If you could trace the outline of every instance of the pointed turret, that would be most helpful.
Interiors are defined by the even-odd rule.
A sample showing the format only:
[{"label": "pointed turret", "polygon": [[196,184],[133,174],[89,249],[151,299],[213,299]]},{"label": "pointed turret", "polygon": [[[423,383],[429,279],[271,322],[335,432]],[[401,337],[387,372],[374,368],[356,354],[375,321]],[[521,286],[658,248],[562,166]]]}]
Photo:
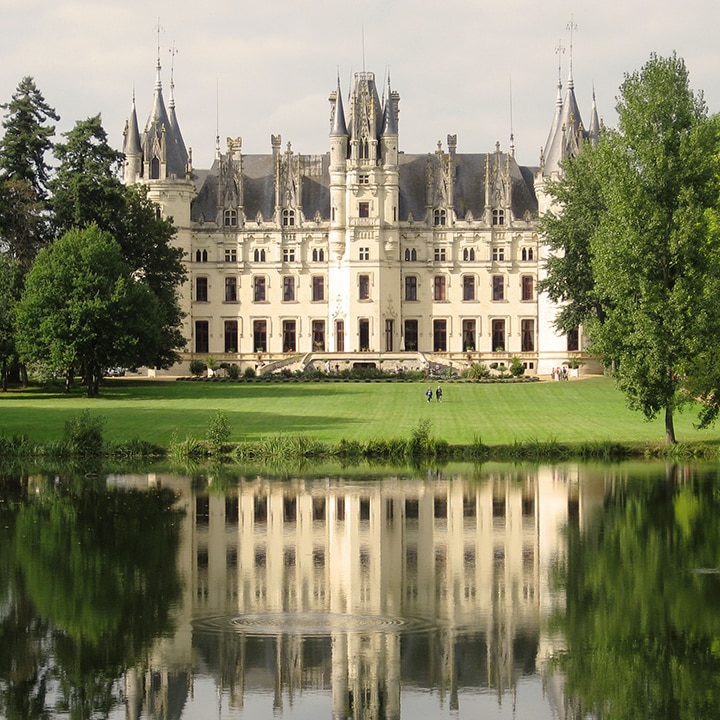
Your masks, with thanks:
[{"label": "pointed turret", "polygon": [[595,91],[593,88],[591,116],[590,123],[588,130],[587,136],[594,147],[597,143],[600,135],[600,124],[596,102]]},{"label": "pointed turret", "polygon": [[383,110],[383,122],[382,135],[398,135],[397,110],[395,104],[398,94],[392,92],[391,87],[390,76],[388,72],[386,92]]},{"label": "pointed turret", "polygon": [[571,72],[569,77],[566,94],[561,106],[556,105],[556,110],[551,131],[543,151],[544,165],[543,171],[546,176],[560,171],[561,163],[569,156],[577,154],[585,137],[581,117],[574,90],[574,84]]},{"label": "pointed turret", "polygon": [[158,56],[155,88],[152,108],[146,124],[142,139],[142,145],[145,167],[144,176],[149,179],[166,179],[174,176],[178,178],[185,177],[188,163],[188,155],[176,120],[171,122],[163,98],[160,73],[161,69],[160,61]]},{"label": "pointed turret", "polygon": [[334,106],[330,136],[347,136],[348,133],[343,106],[340,84],[340,79],[338,75],[337,84],[337,89],[334,98]]},{"label": "pointed turret", "polygon": [[125,156],[124,173],[124,181],[128,184],[134,183],[139,179],[142,169],[142,150],[135,101],[135,93],[133,92],[131,112],[126,124],[124,133],[123,152]]},{"label": "pointed turret", "polygon": [[180,156],[187,158],[188,154],[179,126],[176,115],[174,93],[174,69],[171,68],[170,89],[170,94],[168,108],[168,118],[171,131]]}]

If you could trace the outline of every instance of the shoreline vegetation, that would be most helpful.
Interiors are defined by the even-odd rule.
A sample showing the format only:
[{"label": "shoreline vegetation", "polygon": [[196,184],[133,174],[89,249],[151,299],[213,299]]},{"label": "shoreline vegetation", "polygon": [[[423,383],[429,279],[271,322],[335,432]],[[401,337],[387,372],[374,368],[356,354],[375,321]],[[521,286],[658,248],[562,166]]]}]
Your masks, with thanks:
[{"label": "shoreline vegetation", "polygon": [[[101,398],[89,400],[51,388],[31,388],[0,395],[0,463],[23,461],[40,462],[103,459],[117,463],[168,461],[181,465],[208,462],[280,465],[332,461],[349,465],[390,463],[398,466],[472,462],[518,462],[617,461],[629,459],[718,459],[720,455],[717,432],[671,446],[653,440],[642,417],[626,409],[611,380],[597,377],[579,381],[506,384],[470,383],[438,380],[387,384],[381,379],[362,385],[321,382],[277,384],[268,395],[268,382],[208,383],[126,379],[109,381]],[[541,412],[534,417],[536,432],[523,435],[519,416]],[[444,388],[443,402],[425,402],[425,388]],[[555,427],[566,428],[563,438],[552,432]],[[380,404],[379,415],[368,408]],[[40,405],[47,424],[40,423]],[[168,436],[166,423],[174,422]],[[259,418],[258,408],[267,411]],[[493,419],[490,433],[487,418]]]}]

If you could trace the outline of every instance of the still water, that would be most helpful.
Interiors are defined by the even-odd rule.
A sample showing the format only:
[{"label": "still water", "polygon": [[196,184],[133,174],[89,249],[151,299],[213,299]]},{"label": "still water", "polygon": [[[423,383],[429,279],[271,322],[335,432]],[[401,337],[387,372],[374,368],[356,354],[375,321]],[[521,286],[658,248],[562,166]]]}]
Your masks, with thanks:
[{"label": "still water", "polygon": [[431,472],[322,469],[282,479],[258,472],[193,476],[159,472],[87,478],[70,474],[0,474],[0,718],[220,719],[355,720],[505,719],[526,720],[609,718],[700,720],[720,717],[720,487],[717,466],[612,465],[547,467],[459,466]]}]

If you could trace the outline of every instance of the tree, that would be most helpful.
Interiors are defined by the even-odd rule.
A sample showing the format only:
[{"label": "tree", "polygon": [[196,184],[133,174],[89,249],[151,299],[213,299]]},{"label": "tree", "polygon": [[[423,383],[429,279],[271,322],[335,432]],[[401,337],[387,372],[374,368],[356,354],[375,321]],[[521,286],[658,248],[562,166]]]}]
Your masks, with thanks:
[{"label": "tree", "polygon": [[49,168],[45,161],[45,156],[52,147],[51,139],[54,135],[55,127],[45,124],[50,120],[58,121],[60,119],[53,108],[49,106],[36,86],[32,77],[26,76],[20,82],[10,102],[0,106],[7,111],[2,125],[5,132],[0,144],[0,180],[24,181],[30,185],[39,200],[46,199]]},{"label": "tree", "polygon": [[93,225],[83,230],[72,230],[40,253],[26,279],[26,286],[17,310],[16,328],[18,349],[23,359],[50,362],[53,366],[64,370],[70,375],[79,371],[90,397],[97,396],[104,367],[119,365],[133,367],[148,363],[155,355],[160,342],[158,303],[148,285],[134,273],[122,256],[121,248],[111,236]]},{"label": "tree", "polygon": [[14,333],[15,315],[21,283],[19,265],[17,261],[7,253],[0,252],[0,364],[2,391],[6,392],[8,388],[8,365],[14,357],[15,351]]},{"label": "tree", "polygon": [[57,234],[93,223],[111,234],[121,247],[124,258],[136,274],[143,278],[154,294],[157,304],[161,340],[148,364],[157,367],[169,367],[179,359],[177,351],[187,343],[181,333],[183,314],[181,310],[178,289],[186,277],[182,250],[171,244],[176,232],[171,220],[160,217],[157,206],[149,199],[143,187],[125,187],[117,177],[123,155],[110,147],[99,115],[77,123],[72,130],[64,134],[66,142],[56,144],[55,153],[60,163],[52,183],[55,224]]},{"label": "tree", "polygon": [[560,209],[543,219],[540,226],[556,256],[548,264],[548,279],[539,285],[554,301],[567,304],[557,320],[561,329],[583,322],[593,352],[614,369],[616,380],[631,408],[642,411],[649,420],[664,410],[666,442],[675,443],[674,412],[701,396],[710,401],[701,410],[701,423],[710,423],[717,415],[716,397],[720,403],[720,372],[715,369],[716,339],[720,333],[720,233],[712,218],[718,218],[720,124],[708,116],[702,97],[692,92],[684,62],[675,56],[664,58],[653,55],[641,71],[625,76],[618,104],[619,130],[604,132],[596,149],[587,148],[564,165],[565,175],[549,188]]}]

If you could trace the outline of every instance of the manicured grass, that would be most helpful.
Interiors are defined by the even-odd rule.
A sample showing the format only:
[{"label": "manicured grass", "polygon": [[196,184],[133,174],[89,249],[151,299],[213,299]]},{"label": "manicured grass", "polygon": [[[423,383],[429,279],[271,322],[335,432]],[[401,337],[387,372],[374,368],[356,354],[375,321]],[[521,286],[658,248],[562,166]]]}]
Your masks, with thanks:
[{"label": "manicured grass", "polygon": [[[362,441],[380,438],[407,438],[422,419],[431,420],[431,435],[454,444],[469,444],[478,439],[488,446],[533,440],[568,443],[602,441],[629,443],[662,443],[665,437],[662,419],[647,423],[641,414],[629,410],[610,379],[598,377],[572,381],[513,384],[443,383],[443,403],[426,403],[423,383],[357,382],[300,382],[272,383],[190,382],[120,379],[109,380],[103,387],[101,397],[89,400],[79,390],[70,395],[33,389],[0,393],[0,435],[25,435],[34,442],[61,439],[66,419],[86,410],[105,419],[105,439],[121,442],[137,438],[165,445],[174,433],[180,440],[188,436],[204,439],[210,418],[218,412],[226,413],[231,426],[231,441],[254,440],[274,434],[304,434],[326,443],[336,443],[342,439]],[[697,431],[693,426],[697,416],[688,410],[675,419],[678,441],[720,444],[720,430]]]}]

